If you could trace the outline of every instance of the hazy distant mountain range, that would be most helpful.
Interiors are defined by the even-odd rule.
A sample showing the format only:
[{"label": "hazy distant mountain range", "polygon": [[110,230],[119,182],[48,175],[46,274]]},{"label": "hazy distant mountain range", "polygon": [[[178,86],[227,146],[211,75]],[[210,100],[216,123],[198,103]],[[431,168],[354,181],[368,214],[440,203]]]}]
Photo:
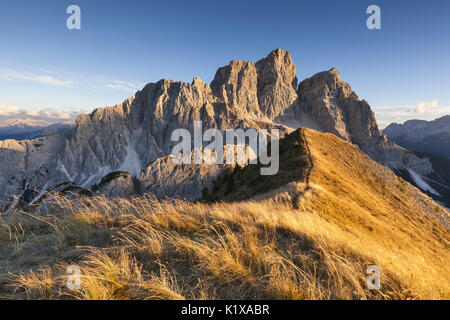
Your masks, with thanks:
[{"label": "hazy distant mountain range", "polygon": [[392,123],[382,131],[386,134],[387,138],[395,142],[401,146],[413,150],[425,152],[434,153],[443,157],[450,158],[450,115],[446,115],[433,121],[415,120],[409,120],[402,124]]},{"label": "hazy distant mountain range", "polygon": [[34,139],[42,136],[46,134],[54,133],[55,131],[69,129],[75,125],[69,123],[63,122],[51,122],[46,120],[40,119],[29,119],[11,118],[13,119],[0,120],[0,141],[10,139],[19,140]]},{"label": "hazy distant mountain range", "polygon": [[212,187],[215,179],[225,168],[220,165],[175,165],[169,158],[173,145],[171,135],[174,129],[185,128],[192,132],[194,120],[202,121],[204,129],[215,128],[222,130],[230,128],[278,128],[283,135],[304,127],[331,134],[357,146],[371,158],[391,169],[437,200],[450,206],[450,194],[445,193],[450,187],[450,175],[445,174],[449,166],[444,162],[431,161],[429,156],[416,154],[396,144],[380,132],[373,112],[366,100],[360,100],[348,83],[344,82],[335,68],[317,74],[298,83],[295,66],[289,53],[277,48],[264,59],[254,62],[232,60],[228,65],[218,69],[210,85],[197,78],[190,83],[163,80],[148,84],[134,96],[113,107],[96,109],[92,113],[78,116],[73,130],[55,132],[33,140],[19,141],[0,141],[0,161],[6,165],[0,166],[0,201],[9,205],[13,195],[35,204],[48,190],[63,192],[67,190],[116,196],[150,193],[160,198],[171,197],[190,199],[201,199],[204,190]]}]

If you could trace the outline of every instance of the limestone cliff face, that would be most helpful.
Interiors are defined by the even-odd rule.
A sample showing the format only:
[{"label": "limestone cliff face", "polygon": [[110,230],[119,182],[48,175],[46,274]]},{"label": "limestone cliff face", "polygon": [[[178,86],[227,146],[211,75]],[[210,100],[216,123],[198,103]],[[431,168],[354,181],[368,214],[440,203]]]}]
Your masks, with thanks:
[{"label": "limestone cliff face", "polygon": [[[151,188],[147,179],[158,185],[165,184],[159,179],[153,179],[148,170],[156,160],[169,154],[175,142],[171,142],[171,135],[174,129],[185,128],[193,131],[194,120],[200,120],[205,128],[216,128],[223,129],[240,127],[244,128],[272,126],[269,121],[297,100],[295,67],[288,52],[279,49],[270,53],[268,57],[259,61],[255,64],[250,62],[232,61],[229,65],[218,70],[211,86],[196,77],[191,84],[166,80],[148,84],[133,97],[116,106],[95,110],[91,115],[82,115],[77,118],[73,135],[65,141],[64,150],[58,157],[58,166],[64,175],[56,182],[60,183],[68,179],[85,188],[99,182],[102,177],[111,172],[118,171],[126,171],[142,181],[145,190]],[[170,195],[182,195],[187,193],[169,191]],[[191,191],[198,196],[200,187]],[[187,180],[183,179],[172,179],[174,183]],[[170,180],[167,176],[174,173],[166,172],[165,181]],[[158,173],[159,167],[153,170]]]},{"label": "limestone cliff face", "polygon": [[142,192],[154,194],[157,197],[171,197],[193,199],[198,199],[202,197],[203,188],[211,183],[213,178],[220,172],[223,166],[202,164],[204,165],[185,164],[177,165],[173,163],[169,156],[157,158],[157,160],[149,165],[139,178],[141,185]]},{"label": "limestone cliff face", "polygon": [[250,115],[254,115],[255,118],[261,118],[262,115],[258,106],[257,89],[257,72],[254,63],[250,62],[232,60],[228,66],[223,67],[218,70],[211,84],[211,87],[215,95],[225,104],[225,108],[231,112],[235,111],[239,117]]},{"label": "limestone cliff face", "polygon": [[421,159],[386,139],[379,131],[375,116],[366,100],[360,100],[349,84],[342,80],[337,69],[333,68],[328,71],[321,72],[301,82],[298,88],[299,100],[299,118],[306,117],[311,119],[318,129],[324,132],[332,133],[343,139],[351,142],[357,145],[376,161],[384,164],[393,169],[405,167],[410,168],[422,174],[430,174],[433,170],[430,162],[426,159]]},{"label": "limestone cliff face", "polygon": [[97,182],[106,173],[113,171],[126,171],[135,176],[139,176],[142,170],[150,163],[160,157],[170,153],[172,145],[171,134],[174,129],[181,128],[192,129],[194,120],[201,120],[207,127],[217,127],[214,108],[215,99],[211,94],[211,89],[199,79],[195,79],[192,84],[162,80],[148,85],[133,98],[127,100],[122,104],[102,109],[97,109],[90,115],[82,115],[77,119],[75,131],[72,138],[67,140],[60,164],[65,166],[71,178],[85,187]]},{"label": "limestone cliff face", "polygon": [[0,170],[0,202],[8,200],[14,195],[21,195],[27,188],[34,188],[38,190],[42,190],[50,187],[56,179],[52,179],[56,176],[57,161],[58,153],[64,143],[64,136],[58,134],[53,135],[32,140],[19,141],[12,140],[0,141],[0,157],[1,161]]},{"label": "limestone cliff face", "polygon": [[[90,114],[79,116],[72,131],[64,134],[56,134],[37,139],[18,142],[13,140],[0,142],[0,202],[8,202],[12,196],[20,196],[27,190],[36,190],[39,194],[65,184],[86,188],[99,184],[107,176],[111,178],[96,191],[111,196],[125,196],[133,193],[148,192],[161,197],[181,197],[192,199],[200,197],[202,190],[222,168],[218,166],[194,165],[175,166],[168,157],[175,143],[170,140],[174,129],[183,128],[193,131],[194,120],[202,121],[204,129],[253,128],[278,127],[283,133],[303,126],[334,134],[357,145],[374,159],[393,168],[408,167],[425,174],[433,170],[428,160],[418,158],[384,138],[379,132],[374,115],[367,102],[358,98],[349,85],[341,79],[336,69],[319,73],[297,85],[296,69],[288,52],[278,49],[257,62],[233,61],[218,70],[210,86],[197,77],[190,83],[162,80],[147,85],[133,97],[115,106],[97,109]],[[115,172],[127,172],[130,176],[124,176]]]},{"label": "limestone cliff face", "polygon": [[280,49],[271,52],[266,58],[262,59],[255,63],[234,60],[227,66],[220,68],[217,72],[214,79],[210,85],[215,95],[219,97],[225,104],[229,108],[236,110],[238,116],[262,120],[272,120],[292,105],[298,98],[296,91],[297,83],[296,70],[289,53]]},{"label": "limestone cliff face", "polygon": [[282,113],[296,102],[298,98],[296,91],[297,85],[296,69],[289,53],[280,49],[278,49],[271,52],[268,57],[257,62],[256,66],[258,73],[258,100],[261,112],[272,120]]},{"label": "limestone cliff face", "polygon": [[323,131],[332,133],[344,139],[359,145],[365,144],[368,138],[379,139],[381,135],[379,132],[375,117],[368,103],[364,100],[360,100],[356,94],[349,85],[342,80],[337,69],[333,68],[331,70],[319,73],[310,78],[303,81],[299,84],[298,92],[300,99],[300,104],[304,111]]}]

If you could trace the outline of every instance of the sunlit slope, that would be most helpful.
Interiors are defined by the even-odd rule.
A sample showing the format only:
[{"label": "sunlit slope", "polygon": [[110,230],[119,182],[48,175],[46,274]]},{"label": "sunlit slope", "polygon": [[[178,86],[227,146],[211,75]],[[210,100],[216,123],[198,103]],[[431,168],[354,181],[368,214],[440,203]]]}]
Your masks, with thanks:
[{"label": "sunlit slope", "polygon": [[300,210],[316,213],[333,225],[333,230],[326,233],[326,237],[338,246],[346,247],[356,254],[371,257],[374,263],[399,278],[410,287],[421,287],[421,291],[428,288],[430,297],[440,290],[449,290],[450,284],[448,275],[449,257],[449,243],[448,230],[449,212],[437,204],[419,190],[395,175],[387,168],[373,161],[356,147],[330,134],[322,134],[312,130],[304,130],[313,165],[309,179],[310,190],[300,197]]},{"label": "sunlit slope", "polygon": [[[435,226],[441,228],[445,224],[448,228],[449,216],[447,211],[418,189],[397,176],[389,169],[373,161],[357,147],[330,134],[323,134],[313,130],[303,130],[312,160],[312,167],[309,182],[310,187],[319,195],[324,194],[339,208],[347,208],[344,213],[349,210],[356,209],[377,218],[377,222],[399,222],[406,226],[408,222],[415,226],[425,227],[434,233],[435,229],[429,229]],[[369,217],[365,215],[361,217]]]}]

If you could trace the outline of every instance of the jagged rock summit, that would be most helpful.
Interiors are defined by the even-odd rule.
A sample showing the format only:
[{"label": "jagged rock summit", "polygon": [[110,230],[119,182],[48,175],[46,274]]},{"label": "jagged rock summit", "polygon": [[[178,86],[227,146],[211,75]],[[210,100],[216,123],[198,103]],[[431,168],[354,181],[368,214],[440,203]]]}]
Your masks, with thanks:
[{"label": "jagged rock summit", "polygon": [[[415,156],[387,140],[379,133],[376,121],[368,103],[358,98],[349,85],[342,80],[336,68],[319,73],[297,85],[296,69],[289,53],[281,49],[275,49],[265,58],[254,63],[234,60],[227,65],[218,69],[210,85],[195,77],[191,84],[166,80],[148,84],[134,96],[115,106],[97,109],[90,114],[77,116],[75,128],[69,133],[57,134],[33,140],[0,142],[0,160],[8,165],[0,166],[0,201],[11,204],[12,197],[22,197],[27,190],[34,190],[39,199],[48,190],[64,191],[64,186],[95,190],[110,196],[137,193],[153,193],[159,197],[179,197],[193,199],[201,197],[202,191],[224,167],[214,165],[188,165],[176,166],[167,159],[174,144],[170,138],[174,129],[183,128],[193,131],[194,120],[201,120],[204,128],[278,128],[284,133],[303,127],[331,133],[357,145],[375,160],[392,168],[407,168],[424,175],[433,171],[430,161]],[[116,172],[126,172],[130,175],[110,175]]]},{"label": "jagged rock summit", "polygon": [[255,63],[250,62],[233,60],[228,66],[219,68],[211,84],[212,91],[220,100],[224,102],[228,109],[235,109],[240,116],[255,118],[259,120],[272,120],[293,104],[297,99],[297,84],[296,69],[289,52],[280,49],[276,49],[269,54],[266,58],[262,59]]},{"label": "jagged rock summit", "polygon": [[335,67],[327,71],[318,73],[312,77],[301,82],[298,89],[298,92],[303,109],[320,127],[323,131],[332,133],[344,139],[359,145],[363,145],[367,143],[367,139],[379,140],[381,135],[379,131],[375,117],[368,103],[364,100],[360,100],[356,94],[349,85],[342,80],[338,71]]}]

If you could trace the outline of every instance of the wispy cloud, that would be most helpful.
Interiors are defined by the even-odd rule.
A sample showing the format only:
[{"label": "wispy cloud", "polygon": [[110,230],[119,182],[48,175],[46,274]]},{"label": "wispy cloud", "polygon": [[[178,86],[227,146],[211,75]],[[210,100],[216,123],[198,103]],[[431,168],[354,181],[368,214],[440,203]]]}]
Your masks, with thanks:
[{"label": "wispy cloud", "polygon": [[111,89],[116,90],[120,90],[132,93],[134,93],[139,90],[138,87],[138,85],[128,82],[116,80],[114,82],[105,84],[105,87]]},{"label": "wispy cloud", "polygon": [[12,67],[4,65],[5,66],[0,66],[0,78],[7,80],[22,80],[47,85],[61,87],[86,88],[90,88],[98,90],[110,91],[112,90],[130,93],[134,93],[144,86],[144,83],[131,81],[125,81],[122,79],[116,79],[94,74],[80,74],[54,70],[50,70],[38,69],[27,66]]},{"label": "wispy cloud", "polygon": [[12,71],[2,70],[4,71],[0,71],[0,76],[5,79],[18,79],[22,80],[31,81],[37,83],[56,86],[67,87],[73,85],[75,82],[69,79],[59,79],[52,76],[48,74],[38,74],[26,72],[22,72]]}]

